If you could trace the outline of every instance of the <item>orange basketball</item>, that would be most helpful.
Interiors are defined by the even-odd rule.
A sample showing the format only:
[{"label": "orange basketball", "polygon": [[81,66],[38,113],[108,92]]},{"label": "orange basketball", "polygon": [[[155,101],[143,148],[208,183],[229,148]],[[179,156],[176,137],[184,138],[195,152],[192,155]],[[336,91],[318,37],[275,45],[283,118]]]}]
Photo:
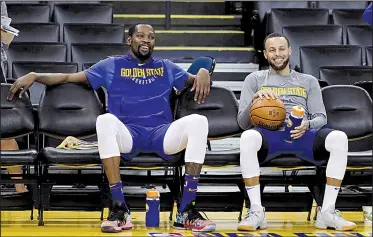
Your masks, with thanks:
[{"label": "orange basketball", "polygon": [[250,118],[254,126],[259,126],[271,130],[275,130],[281,127],[286,117],[286,111],[284,103],[279,99],[275,99],[277,100],[262,98],[264,99],[259,99],[255,100],[251,106],[250,111]]}]

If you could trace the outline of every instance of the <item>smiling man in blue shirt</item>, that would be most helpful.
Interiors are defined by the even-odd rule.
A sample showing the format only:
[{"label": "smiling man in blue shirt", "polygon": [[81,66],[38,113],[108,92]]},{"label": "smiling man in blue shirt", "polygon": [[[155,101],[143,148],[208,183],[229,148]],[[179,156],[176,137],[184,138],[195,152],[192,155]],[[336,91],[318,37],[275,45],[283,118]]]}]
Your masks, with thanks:
[{"label": "smiling man in blue shirt", "polygon": [[205,158],[208,129],[208,122],[206,117],[194,114],[173,121],[169,98],[173,88],[181,90],[190,84],[195,92],[195,103],[203,103],[210,90],[210,76],[208,70],[200,69],[197,75],[191,75],[173,63],[168,60],[156,59],[151,56],[155,45],[155,32],[152,26],[145,24],[137,24],[129,29],[127,44],[131,47],[127,55],[109,57],[101,61],[84,71],[72,74],[48,74],[30,73],[18,79],[10,89],[9,97],[10,101],[17,91],[21,89],[20,96],[31,86],[34,81],[48,85],[67,83],[89,83],[94,90],[102,86],[106,88],[108,93],[108,113],[98,117],[96,124],[99,151],[108,180],[113,200],[113,208],[107,220],[102,223],[101,228],[102,232],[119,232],[133,227],[130,216],[130,212],[123,195],[119,169],[121,158],[131,159],[139,153],[156,153],[165,160],[172,159],[173,155],[185,149],[185,180],[183,196],[173,228],[184,229],[190,229],[194,231],[215,231],[215,223],[205,219],[194,209],[194,204],[200,172]]}]

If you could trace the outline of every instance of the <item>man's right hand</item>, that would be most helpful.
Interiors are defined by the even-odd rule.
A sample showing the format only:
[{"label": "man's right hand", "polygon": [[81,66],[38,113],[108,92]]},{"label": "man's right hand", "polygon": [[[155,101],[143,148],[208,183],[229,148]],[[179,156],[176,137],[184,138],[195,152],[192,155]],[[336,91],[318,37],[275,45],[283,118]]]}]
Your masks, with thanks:
[{"label": "man's right hand", "polygon": [[278,95],[274,92],[273,91],[268,89],[264,89],[264,90],[257,91],[254,95],[253,97],[253,101],[254,101],[259,98],[261,99],[265,98],[268,99],[272,98],[270,99],[278,99]]},{"label": "man's right hand", "polygon": [[19,98],[22,98],[23,94],[31,87],[34,82],[36,78],[36,75],[32,73],[29,73],[17,79],[12,85],[9,92],[7,97],[9,101],[13,100],[15,94],[20,90],[21,90],[19,94]]}]

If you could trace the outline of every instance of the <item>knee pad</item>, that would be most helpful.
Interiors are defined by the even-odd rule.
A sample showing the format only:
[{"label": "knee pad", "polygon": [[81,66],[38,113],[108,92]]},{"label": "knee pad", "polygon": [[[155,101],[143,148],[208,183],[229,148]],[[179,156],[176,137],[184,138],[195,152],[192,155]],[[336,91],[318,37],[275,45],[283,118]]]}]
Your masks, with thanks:
[{"label": "knee pad", "polygon": [[334,150],[344,151],[348,151],[348,138],[346,134],[344,132],[335,130],[335,131],[330,132],[327,136],[325,140],[325,149],[330,152]]},{"label": "knee pad", "polygon": [[[110,132],[114,132],[115,130],[115,125],[117,121],[117,119],[113,114],[107,113],[106,114],[100,115],[97,117],[96,124],[96,130],[97,134],[106,133],[110,131]],[[114,131],[111,131],[112,130]]]},{"label": "knee pad", "polygon": [[251,129],[243,132],[240,139],[240,148],[243,149],[247,148],[248,146],[250,149],[254,149],[255,151],[259,151],[262,145],[262,138],[261,134],[258,131]]},{"label": "knee pad", "polygon": [[189,124],[190,122],[189,126],[190,126],[188,130],[194,130],[198,132],[199,133],[206,134],[207,136],[208,130],[208,120],[205,116],[197,114],[193,114],[189,115]]}]

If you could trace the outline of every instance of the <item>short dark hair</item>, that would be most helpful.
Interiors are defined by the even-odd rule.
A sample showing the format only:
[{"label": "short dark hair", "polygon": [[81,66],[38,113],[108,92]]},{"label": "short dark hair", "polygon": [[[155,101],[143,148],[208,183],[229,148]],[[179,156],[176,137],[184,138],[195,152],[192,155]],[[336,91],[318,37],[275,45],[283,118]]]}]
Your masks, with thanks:
[{"label": "short dark hair", "polygon": [[280,37],[281,37],[285,38],[288,44],[288,47],[290,47],[290,43],[288,38],[284,35],[280,33],[276,32],[274,32],[265,37],[263,44],[263,48],[265,49],[265,45],[267,40],[271,38]]},{"label": "short dark hair", "polygon": [[152,25],[144,23],[136,23],[138,24],[131,25],[129,28],[128,32],[128,36],[132,37],[133,35],[136,31],[136,27],[139,25],[148,25],[152,27],[154,30],[154,27]]}]

